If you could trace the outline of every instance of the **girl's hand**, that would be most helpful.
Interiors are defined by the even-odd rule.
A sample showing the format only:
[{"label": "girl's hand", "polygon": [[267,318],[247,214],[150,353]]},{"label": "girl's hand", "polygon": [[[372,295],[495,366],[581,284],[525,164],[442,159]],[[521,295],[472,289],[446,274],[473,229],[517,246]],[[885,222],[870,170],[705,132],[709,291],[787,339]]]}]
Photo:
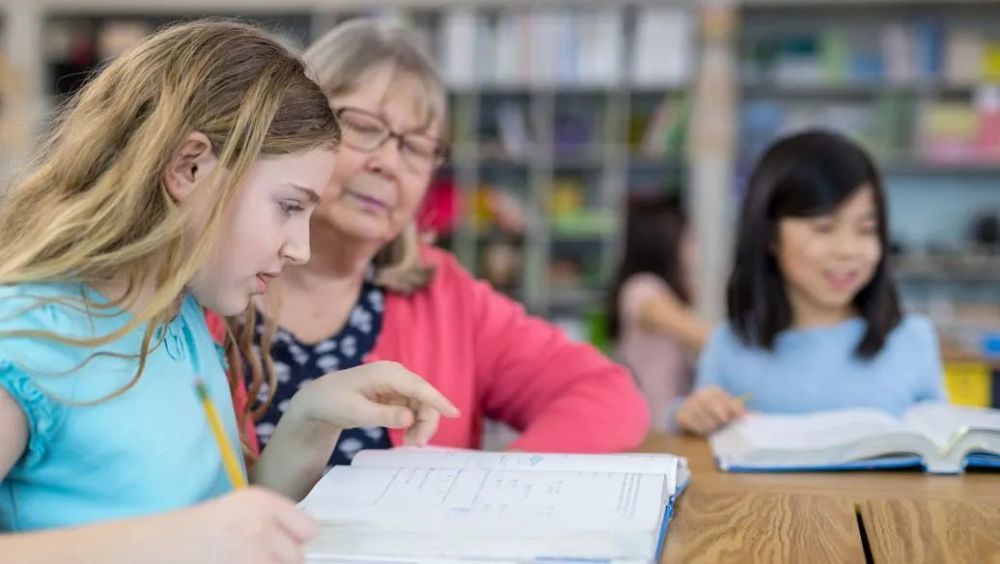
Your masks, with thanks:
[{"label": "girl's hand", "polygon": [[303,563],[305,558],[304,545],[317,533],[317,525],[313,519],[297,508],[291,500],[268,490],[251,487],[173,514],[164,515],[164,530],[157,532],[164,542],[161,555],[171,554],[163,561],[212,563],[221,562],[239,562],[243,564],[270,563]]},{"label": "girl's hand", "polygon": [[300,404],[297,408],[309,418],[324,422],[338,429],[372,426],[407,429],[404,439],[406,444],[426,445],[437,429],[440,416],[457,417],[460,411],[439,392],[424,380],[406,369],[400,363],[380,361],[325,375],[303,386],[292,400]]},{"label": "girl's hand", "polygon": [[728,423],[745,415],[744,403],[717,386],[708,386],[692,393],[684,402],[676,415],[676,421],[683,430],[698,435],[708,435]]}]

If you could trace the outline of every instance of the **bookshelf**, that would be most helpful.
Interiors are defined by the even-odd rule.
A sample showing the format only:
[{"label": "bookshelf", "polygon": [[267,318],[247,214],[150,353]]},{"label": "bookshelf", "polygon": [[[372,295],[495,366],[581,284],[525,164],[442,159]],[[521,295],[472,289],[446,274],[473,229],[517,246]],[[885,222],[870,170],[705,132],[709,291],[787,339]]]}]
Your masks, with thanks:
[{"label": "bookshelf", "polygon": [[[530,311],[551,317],[579,318],[604,305],[603,288],[613,271],[620,242],[622,208],[630,190],[680,189],[686,163],[681,149],[686,116],[675,108],[690,92],[691,85],[695,13],[681,2],[663,7],[639,2],[577,6],[553,2],[551,7],[528,10],[495,5],[479,8],[463,5],[422,20],[438,27],[427,31],[452,90],[454,152],[449,174],[467,200],[463,216],[449,242],[461,261],[502,290],[525,303]],[[660,30],[679,28],[676,56],[658,64],[641,42]],[[497,43],[513,46],[498,52]]]},{"label": "bookshelf", "polygon": [[699,308],[708,319],[720,317],[735,210],[748,165],[768,141],[783,130],[811,123],[842,129],[866,142],[884,165],[900,253],[896,258],[907,302],[970,344],[961,319],[970,308],[988,316],[968,325],[995,332],[1000,328],[1000,274],[996,270],[997,245],[980,242],[990,231],[971,226],[1000,205],[1000,136],[992,129],[1000,96],[1000,13],[1000,2],[989,0],[934,1],[930,0],[748,0],[714,3],[736,7],[733,35],[716,38],[703,30],[706,3],[689,0],[546,0],[288,0],[278,3],[262,0],[0,0],[0,31],[5,63],[0,92],[0,165],[6,173],[24,157],[58,101],[115,42],[100,38],[110,28],[117,41],[171,20],[211,15],[236,16],[258,22],[300,47],[349,16],[370,15],[408,23],[442,69],[449,85],[452,158],[434,183],[459,209],[455,228],[439,238],[470,269],[542,316],[574,322],[576,334],[586,336],[586,325],[604,305],[604,291],[620,254],[625,198],[650,192],[675,191],[686,204],[700,245]]},{"label": "bookshelf", "polygon": [[0,2],[6,22],[16,22],[16,33],[4,35],[6,51],[25,76],[19,112],[5,111],[6,116],[22,116],[21,135],[4,154],[6,165],[22,158],[61,100],[74,91],[99,63],[169,21],[208,16],[236,16],[272,30],[299,48],[346,17],[372,15],[409,24],[424,47],[436,58],[449,85],[453,155],[434,185],[449,187],[458,199],[459,221],[442,239],[467,267],[525,304],[532,313],[573,320],[604,306],[603,288],[615,268],[620,241],[622,209],[630,191],[683,190],[689,164],[682,151],[697,50],[697,2],[680,0],[666,3],[641,1],[587,2],[413,1],[288,1],[277,5],[256,0],[152,1],[139,4],[116,0],[40,0],[27,7],[16,1]]}]

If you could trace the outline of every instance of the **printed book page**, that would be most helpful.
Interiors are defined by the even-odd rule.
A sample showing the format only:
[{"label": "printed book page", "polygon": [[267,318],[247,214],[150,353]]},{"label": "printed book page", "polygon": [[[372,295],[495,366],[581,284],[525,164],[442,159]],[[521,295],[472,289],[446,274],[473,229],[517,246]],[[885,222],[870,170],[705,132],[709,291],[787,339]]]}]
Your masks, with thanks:
[{"label": "printed book page", "polygon": [[824,412],[801,415],[751,414],[712,435],[710,441],[716,455],[738,455],[760,450],[810,451],[819,450],[901,431],[902,423],[887,413],[870,409],[857,409]]},{"label": "printed book page", "polygon": [[916,405],[909,410],[904,417],[904,422],[907,428],[924,435],[934,442],[939,449],[951,446],[951,442],[963,429],[976,430],[993,430],[1000,433],[1000,410],[964,407],[945,404],[928,402]]}]

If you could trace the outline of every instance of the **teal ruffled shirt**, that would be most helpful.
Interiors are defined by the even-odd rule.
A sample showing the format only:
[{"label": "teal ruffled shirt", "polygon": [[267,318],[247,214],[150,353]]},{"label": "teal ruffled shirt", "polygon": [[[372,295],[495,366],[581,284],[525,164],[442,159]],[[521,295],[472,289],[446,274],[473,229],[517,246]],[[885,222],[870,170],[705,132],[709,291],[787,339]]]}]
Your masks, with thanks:
[{"label": "teal ruffled shirt", "polygon": [[[167,335],[150,353],[143,373],[133,387],[116,397],[91,405],[78,405],[97,400],[125,386],[134,376],[144,328],[140,327],[112,343],[93,349],[69,346],[41,338],[0,336],[0,385],[16,400],[25,414],[30,431],[26,451],[0,483],[0,532],[37,530],[150,514],[188,506],[231,490],[219,452],[193,385],[198,376],[204,379],[233,445],[239,445],[236,421],[221,355],[210,335],[198,302],[191,296],[184,297],[178,316],[153,336]],[[0,332],[24,330],[53,332],[67,337],[86,338],[106,335],[124,326],[131,315],[120,309],[85,309],[81,297],[106,304],[101,295],[83,284],[29,284],[0,287]],[[38,303],[55,299],[65,303]]]}]

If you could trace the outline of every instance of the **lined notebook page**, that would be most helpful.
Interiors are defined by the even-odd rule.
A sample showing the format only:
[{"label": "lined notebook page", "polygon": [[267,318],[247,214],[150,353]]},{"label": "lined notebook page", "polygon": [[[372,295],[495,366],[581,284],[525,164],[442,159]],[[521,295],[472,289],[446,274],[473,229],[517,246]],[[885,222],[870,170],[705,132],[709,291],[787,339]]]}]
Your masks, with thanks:
[{"label": "lined notebook page", "polygon": [[663,512],[666,477],[660,474],[601,472],[540,472],[508,470],[364,467],[336,467],[327,474],[300,505],[323,524],[364,524],[401,531],[437,531],[444,527],[451,531],[525,531],[558,530],[594,531],[624,529],[645,531],[656,529]]},{"label": "lined notebook page", "polygon": [[351,463],[353,467],[371,466],[452,469],[507,470],[547,472],[589,472],[662,474],[667,477],[667,493],[673,493],[677,482],[677,476],[680,459],[676,456],[655,454],[616,454],[612,455],[588,454],[552,454],[488,452],[460,449],[401,447],[387,450],[372,449],[359,452]]}]

